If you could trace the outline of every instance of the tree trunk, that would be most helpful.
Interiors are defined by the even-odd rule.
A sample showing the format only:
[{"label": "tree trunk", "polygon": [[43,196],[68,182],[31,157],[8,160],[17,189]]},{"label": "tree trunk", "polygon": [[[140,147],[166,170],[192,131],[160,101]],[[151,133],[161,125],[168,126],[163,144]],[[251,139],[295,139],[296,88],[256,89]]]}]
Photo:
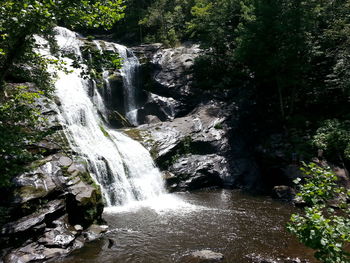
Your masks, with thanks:
[{"label": "tree trunk", "polygon": [[285,121],[285,115],[284,104],[282,90],[280,80],[277,76],[276,84],[277,82],[278,95],[279,99],[279,103],[281,116],[283,121]]}]

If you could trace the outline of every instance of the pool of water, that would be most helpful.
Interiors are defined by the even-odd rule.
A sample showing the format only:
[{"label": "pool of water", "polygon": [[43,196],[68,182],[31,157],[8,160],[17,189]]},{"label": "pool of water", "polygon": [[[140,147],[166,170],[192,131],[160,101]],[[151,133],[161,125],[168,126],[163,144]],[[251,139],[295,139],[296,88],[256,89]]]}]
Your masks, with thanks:
[{"label": "pool of water", "polygon": [[[243,263],[253,262],[253,258],[265,258],[274,259],[291,257],[300,259],[312,263],[316,262],[312,256],[313,252],[300,245],[293,236],[286,232],[285,225],[291,214],[297,210],[293,206],[276,201],[268,197],[257,197],[237,191],[225,190],[208,190],[189,193],[180,193],[172,195],[169,199],[165,196],[150,203],[128,207],[124,209],[109,209],[105,212],[104,217],[110,227],[109,232],[101,239],[90,243],[82,249],[74,253],[61,262],[68,263],[126,263],[130,262],[145,263],[162,263],[181,262],[184,256],[196,250],[208,249],[224,254],[224,262]],[[173,204],[174,198],[182,200]]]}]

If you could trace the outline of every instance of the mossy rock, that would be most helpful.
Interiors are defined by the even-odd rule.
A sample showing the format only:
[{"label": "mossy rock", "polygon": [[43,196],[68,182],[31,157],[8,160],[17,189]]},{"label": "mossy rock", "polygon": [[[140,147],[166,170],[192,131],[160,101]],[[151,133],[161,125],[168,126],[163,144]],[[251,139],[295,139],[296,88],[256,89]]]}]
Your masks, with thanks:
[{"label": "mossy rock", "polygon": [[139,131],[141,130],[135,129],[126,129],[122,131],[128,136],[134,140],[141,142],[143,142],[144,139],[141,132]]},{"label": "mossy rock", "polygon": [[111,82],[122,81],[122,76],[120,74],[114,73],[108,77],[108,80]]},{"label": "mossy rock", "polygon": [[30,200],[42,197],[45,197],[48,193],[45,188],[39,187],[29,186],[25,186],[15,190],[15,196],[24,200]]}]

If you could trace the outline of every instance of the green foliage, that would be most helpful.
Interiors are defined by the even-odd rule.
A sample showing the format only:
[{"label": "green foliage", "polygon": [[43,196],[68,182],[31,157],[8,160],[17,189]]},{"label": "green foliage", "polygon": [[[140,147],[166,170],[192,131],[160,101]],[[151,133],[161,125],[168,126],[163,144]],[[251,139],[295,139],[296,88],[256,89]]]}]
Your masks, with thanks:
[{"label": "green foliage", "polygon": [[336,119],[326,120],[321,127],[317,130],[316,134],[313,138],[313,144],[318,148],[324,150],[327,156],[335,156],[340,159],[346,159],[350,160],[350,122],[346,121],[342,122]]},{"label": "green foliage", "polygon": [[243,14],[246,12],[244,3],[249,1],[227,0],[218,0],[214,1],[204,0],[196,0],[194,5],[191,10],[192,18],[187,25],[187,31],[193,39],[200,42],[201,48],[205,50],[205,54],[195,60],[194,72],[197,86],[204,89],[220,90],[225,89],[233,89],[243,85],[246,80],[246,74],[240,63],[238,63],[234,55],[234,52],[237,46],[236,40],[237,36],[237,31],[243,20]]},{"label": "green foliage", "polygon": [[168,167],[177,162],[181,157],[191,154],[196,154],[196,150],[192,147],[193,142],[191,137],[190,136],[186,136],[182,141],[180,145],[176,148],[174,152],[169,159],[168,158],[165,162],[161,164],[164,168],[167,167]]},{"label": "green foliage", "polygon": [[[85,78],[91,78],[97,80],[102,80],[103,79],[102,75],[105,70],[109,70],[112,72],[120,68],[122,64],[122,60],[118,54],[99,50],[95,47],[90,45],[86,45],[82,51],[83,56],[85,59],[84,63],[86,64],[87,68],[82,67],[82,76]],[[76,66],[80,68],[79,61],[75,61]]]},{"label": "green foliage", "polygon": [[216,124],[215,123],[214,128],[219,130],[223,129],[223,124],[220,122]]},{"label": "green foliage", "polygon": [[99,126],[101,131],[104,135],[105,137],[110,138],[110,136],[108,132],[107,132],[103,126],[104,125],[101,125]]},{"label": "green foliage", "polygon": [[[309,206],[304,209],[303,215],[293,214],[287,228],[290,232],[296,235],[301,242],[312,249],[316,250],[315,257],[325,263],[348,263],[350,259],[350,253],[346,251],[346,247],[350,242],[350,206],[347,201],[350,197],[350,191],[338,186],[337,178],[329,167],[321,167],[314,163],[310,163],[301,169],[306,177],[304,184],[300,185],[300,191],[298,195]],[[336,210],[328,206],[329,202],[336,199],[338,209]],[[294,182],[299,184],[301,180],[299,179]]]},{"label": "green foliage", "polygon": [[[314,163],[307,164],[309,165],[304,164],[304,167],[300,168],[306,178],[304,183],[302,185],[299,193],[298,194],[307,205],[316,205],[322,203],[324,204],[331,199],[336,197],[339,193],[341,188],[337,187],[337,178],[335,174],[331,170],[329,167],[321,167]],[[294,183],[299,184],[301,180],[299,177]]]},{"label": "green foliage", "polygon": [[[115,22],[123,17],[123,12],[122,0],[105,0],[101,1],[83,0],[76,1],[70,0],[65,1],[53,0],[25,0],[21,1],[5,0],[0,3],[0,46],[2,59],[0,61],[0,84],[3,88],[3,82],[12,68],[16,64],[25,64],[32,61],[29,59],[35,56],[40,57],[34,52],[33,48],[35,47],[34,34],[41,36],[52,38],[52,29],[56,24],[61,23],[66,26],[77,27],[99,27],[110,28]],[[39,58],[43,61],[45,57]]]},{"label": "green foliage", "polygon": [[[29,145],[39,140],[44,134],[37,128],[40,117],[34,105],[35,100],[41,95],[49,95],[53,87],[53,75],[48,72],[48,66],[55,65],[62,70],[66,66],[59,59],[52,59],[38,53],[36,49],[38,47],[35,39],[35,35],[43,37],[49,41],[52,54],[55,50],[55,44],[53,28],[58,24],[75,28],[87,27],[91,28],[102,27],[107,29],[112,27],[115,22],[123,17],[123,0],[103,0],[99,1],[91,0],[23,0],[19,1],[9,0],[2,0],[0,4],[0,166],[1,170],[0,187],[5,187],[9,185],[11,177],[21,172],[25,164],[33,160],[37,157],[27,149]],[[101,55],[91,62],[91,68],[97,64],[107,65],[111,68],[115,68],[121,66],[119,57],[111,55],[105,57]],[[39,93],[24,86],[8,85],[12,82],[22,83],[27,82],[34,83]]]},{"label": "green foliage", "polygon": [[11,177],[22,171],[25,164],[30,161],[34,160],[36,157],[27,150],[28,146],[36,141],[43,135],[39,130],[35,128],[40,117],[39,113],[33,105],[35,101],[42,94],[39,92],[31,91],[27,86],[19,86],[11,88],[11,93],[8,98],[0,104],[0,164],[1,170],[0,187],[9,186]]},{"label": "green foliage", "polygon": [[191,12],[190,11],[194,1],[192,0],[155,0],[148,8],[146,13],[143,18],[139,20],[139,25],[145,27],[151,34],[147,34],[145,38],[146,42],[152,42],[159,41],[163,43],[167,46],[175,46],[185,37],[186,33],[186,24],[189,20],[191,16]]},{"label": "green foliage", "polygon": [[238,45],[235,55],[238,61],[246,65],[252,76],[256,88],[257,100],[260,107],[265,110],[269,110],[280,113],[280,118],[283,120],[287,119],[294,113],[297,100],[299,95],[303,94],[308,85],[304,81],[309,69],[308,62],[310,50],[308,46],[308,34],[311,24],[309,17],[310,9],[307,5],[307,1],[296,1],[280,0],[272,1],[254,0],[249,14],[245,16],[245,20],[240,26],[237,41]]}]

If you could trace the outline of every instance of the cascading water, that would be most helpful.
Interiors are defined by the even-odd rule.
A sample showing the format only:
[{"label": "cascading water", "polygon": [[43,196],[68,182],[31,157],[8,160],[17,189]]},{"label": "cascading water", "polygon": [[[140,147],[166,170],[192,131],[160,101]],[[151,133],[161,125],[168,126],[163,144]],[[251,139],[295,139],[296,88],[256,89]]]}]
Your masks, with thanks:
[{"label": "cascading water", "polygon": [[[118,53],[122,61],[122,67],[120,71],[122,76],[123,82],[124,94],[125,116],[131,124],[136,126],[138,125],[137,114],[138,111],[137,102],[138,77],[140,64],[138,58],[128,49],[124,46],[114,43],[104,42],[105,49],[111,52]],[[104,97],[111,98],[111,87],[109,81],[108,82],[109,72],[104,70],[103,75],[106,93]],[[101,45],[98,40],[93,41],[97,48],[102,54],[103,52]]]},{"label": "cascading water", "polygon": [[[87,161],[90,172],[101,186],[107,206],[118,206],[127,204],[134,201],[151,199],[156,197],[165,192],[161,173],[155,166],[149,152],[137,142],[122,134],[105,126],[100,116],[99,112],[103,107],[98,92],[94,91],[92,99],[89,95],[89,87],[91,87],[91,81],[81,78],[81,69],[67,68],[72,71],[69,75],[63,72],[58,72],[58,79],[56,83],[56,94],[60,100],[61,104],[61,120],[66,126],[66,132],[72,147],[76,152],[81,153],[83,158]],[[56,28],[57,36],[57,42],[62,52],[73,52],[78,58],[82,58],[79,47],[83,44],[78,38],[77,34],[64,28]],[[122,72],[126,75],[133,74],[132,72],[136,70],[137,59],[133,58],[130,60],[124,60]],[[119,45],[113,45],[120,51],[122,57],[127,58],[127,49]],[[134,95],[127,94],[130,101],[129,106],[129,110],[135,106]],[[124,81],[129,83],[127,87],[134,85],[132,80],[127,77]],[[64,58],[65,62],[70,65],[72,60],[68,58]],[[97,102],[97,106],[93,104]]]},{"label": "cascading water", "polygon": [[116,44],[114,46],[118,52],[123,61],[123,66],[121,70],[123,77],[125,99],[126,117],[132,125],[138,125],[137,116],[137,108],[136,93],[138,85],[137,80],[138,73],[140,64],[136,56],[124,46]]}]

